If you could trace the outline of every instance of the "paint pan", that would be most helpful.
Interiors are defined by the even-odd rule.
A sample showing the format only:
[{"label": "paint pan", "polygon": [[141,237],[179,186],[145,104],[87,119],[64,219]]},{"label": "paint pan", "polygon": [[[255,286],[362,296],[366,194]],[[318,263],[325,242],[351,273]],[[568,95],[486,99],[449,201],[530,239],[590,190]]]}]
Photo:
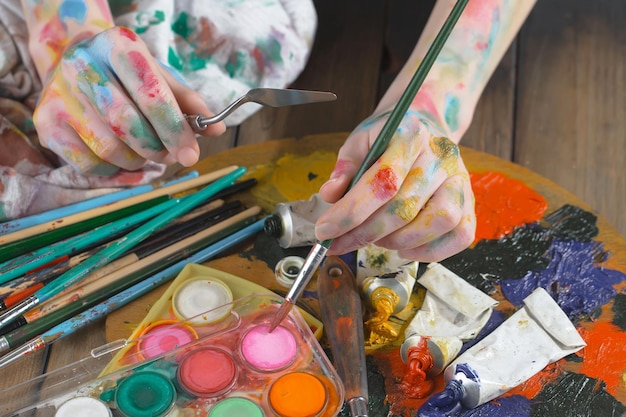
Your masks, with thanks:
[{"label": "paint pan", "polygon": [[[230,302],[222,301],[229,298],[237,300],[255,294],[264,294],[276,296],[276,294],[258,284],[219,270],[202,265],[191,263],[185,266],[153,306],[130,336],[129,340],[141,340],[144,336],[146,329],[158,322],[169,321],[173,323],[187,320],[181,316],[195,319],[190,325],[196,330],[203,326],[209,326],[211,331],[230,326],[232,320],[237,320],[236,315],[230,311]],[[193,310],[201,310],[196,312],[197,316],[192,316],[191,307],[179,308],[175,304],[180,303],[184,293],[196,291],[200,287],[204,287],[210,294],[195,297]],[[323,326],[321,321],[305,311],[299,310],[318,341],[323,336]],[[117,352],[115,357],[103,371],[107,373],[113,372],[127,365],[127,353],[124,349]],[[215,309],[209,313],[210,308]]]},{"label": "paint pan", "polygon": [[198,277],[188,280],[177,286],[174,291],[172,303],[172,307],[175,315],[181,320],[189,320],[195,325],[201,325],[210,324],[222,320],[230,311],[230,304],[233,300],[233,296],[229,287],[223,282],[216,278],[210,277]]},{"label": "paint pan", "polygon": [[190,343],[196,340],[198,336],[194,328],[187,324],[181,323],[171,320],[163,320],[155,323],[147,327],[143,332],[137,344],[138,352],[143,358],[153,358],[176,349],[176,348]]},{"label": "paint pan", "polygon": [[78,416],[91,417],[111,417],[113,416],[110,408],[102,401],[96,398],[83,396],[79,396],[71,399],[65,402],[59,407],[53,417],[74,417]]},{"label": "paint pan", "polygon": [[132,374],[122,379],[119,383],[115,392],[115,404],[118,411],[125,417],[141,417],[164,416],[171,412],[175,408],[176,392],[174,384],[168,377],[158,372],[143,370]]},{"label": "paint pan", "polygon": [[[273,332],[269,332],[271,321],[284,300],[276,295],[254,294],[234,301],[226,306],[218,306],[218,310],[227,307],[229,312],[224,319],[208,324],[196,325],[193,317],[186,321],[157,321],[151,326],[144,326],[143,337],[115,346],[106,346],[96,352],[118,349],[113,362],[115,366],[95,378],[78,380],[67,377],[68,371],[63,368],[32,380],[32,394],[23,399],[23,409],[7,410],[13,417],[26,417],[35,413],[42,417],[57,417],[56,413],[69,409],[71,401],[84,402],[86,397],[100,401],[103,414],[93,414],[97,417],[112,417],[105,413],[110,409],[116,416],[131,417],[159,416],[170,417],[193,416],[228,417],[242,415],[254,417],[333,417],[341,411],[345,394],[341,380],[299,310],[294,309]],[[71,364],[71,369],[82,369],[82,364]],[[48,386],[41,381],[56,381]],[[168,334],[177,336],[168,341]],[[195,330],[196,339],[189,329]],[[11,391],[1,394],[11,396]]]}]

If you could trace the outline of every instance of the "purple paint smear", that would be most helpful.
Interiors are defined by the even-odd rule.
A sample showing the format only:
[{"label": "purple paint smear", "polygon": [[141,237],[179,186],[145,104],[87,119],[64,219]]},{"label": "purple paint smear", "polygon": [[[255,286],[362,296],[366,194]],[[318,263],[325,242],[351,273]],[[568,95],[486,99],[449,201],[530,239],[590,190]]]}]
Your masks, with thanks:
[{"label": "purple paint smear", "polygon": [[481,405],[473,409],[465,409],[451,413],[433,408],[426,403],[417,411],[417,417],[531,417],[531,401],[523,396],[519,395],[512,395],[495,399],[487,403]]},{"label": "purple paint smear", "polygon": [[540,286],[547,290],[570,319],[585,318],[616,296],[617,292],[613,286],[626,280],[626,274],[619,271],[609,269],[596,265],[607,257],[601,243],[593,241],[586,242],[554,240],[549,250],[551,261],[546,269],[538,271],[529,271],[522,279],[508,280],[501,280],[501,289],[506,298],[518,307],[523,306],[523,299],[529,295],[535,289]]}]

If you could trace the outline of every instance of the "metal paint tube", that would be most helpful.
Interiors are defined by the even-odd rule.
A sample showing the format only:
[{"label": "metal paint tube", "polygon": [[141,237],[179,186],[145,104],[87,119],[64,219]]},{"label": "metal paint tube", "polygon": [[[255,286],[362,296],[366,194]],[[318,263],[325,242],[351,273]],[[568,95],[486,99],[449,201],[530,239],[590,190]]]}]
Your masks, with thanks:
[{"label": "metal paint tube", "polygon": [[[377,303],[385,304],[394,299],[392,303],[393,309],[391,313],[397,313],[406,308],[416,280],[418,264],[417,262],[398,257],[397,251],[390,250],[371,244],[358,250],[356,275],[357,283],[368,308],[372,311],[377,311]],[[389,291],[380,291],[384,289]]]},{"label": "metal paint tube", "polygon": [[497,328],[478,343],[454,360],[444,371],[444,377],[447,384],[443,391],[432,396],[420,409],[418,413],[421,417],[439,416],[445,413],[452,416],[466,409],[472,409],[497,397],[524,382],[548,365],[583,348],[586,344],[566,315],[546,291],[539,287],[524,299],[525,306],[516,312]]},{"label": "metal paint tube", "polygon": [[400,330],[389,322],[389,318],[394,314],[401,313],[408,305],[415,282],[417,274],[418,263],[398,256],[396,251],[385,249],[372,244],[358,250],[357,255],[356,281],[359,292],[364,301],[366,307],[372,314],[365,324],[370,331],[369,344],[376,344],[386,343],[395,340],[399,335]]},{"label": "metal paint tube", "polygon": [[269,236],[277,238],[280,246],[284,248],[307,246],[314,244],[317,240],[315,234],[315,224],[317,219],[332,205],[324,201],[317,193],[311,196],[309,200],[300,200],[292,202],[282,203],[277,204],[274,214],[267,217],[264,224],[264,231]]},{"label": "metal paint tube", "polygon": [[433,383],[429,378],[441,373],[448,364],[458,355],[464,341],[473,339],[488,321],[494,308],[498,302],[468,283],[463,279],[438,263],[429,263],[426,272],[416,281],[427,290],[422,306],[405,329],[405,339],[400,348],[401,359],[409,366],[409,370],[403,382],[405,391],[415,397],[422,398],[432,391]]}]

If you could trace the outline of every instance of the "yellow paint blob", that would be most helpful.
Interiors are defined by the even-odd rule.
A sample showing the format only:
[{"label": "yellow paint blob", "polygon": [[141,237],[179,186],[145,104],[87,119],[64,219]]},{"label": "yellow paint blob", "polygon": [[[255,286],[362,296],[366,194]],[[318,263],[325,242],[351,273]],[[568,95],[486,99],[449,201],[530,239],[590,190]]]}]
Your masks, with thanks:
[{"label": "yellow paint blob", "polygon": [[322,411],[326,404],[327,400],[327,394],[326,389],[322,382],[314,375],[303,372],[295,372],[281,376],[270,388],[269,397],[270,403],[274,411],[281,417],[312,417],[317,415]]},{"label": "yellow paint blob", "polygon": [[328,180],[333,169],[336,157],[333,153],[319,151],[307,156],[287,155],[282,157],[277,161],[272,180],[277,189],[283,194],[288,201],[304,200],[308,198],[314,193]]}]

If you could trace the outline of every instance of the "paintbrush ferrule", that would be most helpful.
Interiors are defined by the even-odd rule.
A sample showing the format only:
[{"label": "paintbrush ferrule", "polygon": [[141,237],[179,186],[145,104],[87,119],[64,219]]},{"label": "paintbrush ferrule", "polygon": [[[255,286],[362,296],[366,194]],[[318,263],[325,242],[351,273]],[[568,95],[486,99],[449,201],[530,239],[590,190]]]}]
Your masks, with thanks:
[{"label": "paintbrush ferrule", "polygon": [[320,243],[315,243],[308,254],[300,271],[288,293],[285,298],[289,302],[294,303],[301,295],[325,257],[328,250],[328,247]]},{"label": "paintbrush ferrule", "polygon": [[29,354],[33,353],[42,348],[45,347],[45,342],[40,338],[36,338],[23,345],[18,347],[0,358],[0,368],[5,367],[12,363]]},{"label": "paintbrush ferrule", "polygon": [[39,299],[36,295],[32,295],[16,305],[0,314],[0,329],[6,328],[5,327],[14,321],[23,314],[30,310],[39,304]]},{"label": "paintbrush ferrule", "polygon": [[326,255],[329,245],[325,246],[323,242],[314,244],[306,258],[303,265],[294,281],[292,286],[285,297],[285,301],[279,309],[273,321],[270,325],[270,333],[282,322],[289,312],[291,308],[296,302],[308,284]]},{"label": "paintbrush ferrule", "polygon": [[11,348],[10,344],[6,337],[7,336],[0,336],[0,354],[2,354],[10,350]]},{"label": "paintbrush ferrule", "polygon": [[351,398],[347,401],[350,411],[352,417],[368,417],[368,402],[366,398],[360,396]]}]

